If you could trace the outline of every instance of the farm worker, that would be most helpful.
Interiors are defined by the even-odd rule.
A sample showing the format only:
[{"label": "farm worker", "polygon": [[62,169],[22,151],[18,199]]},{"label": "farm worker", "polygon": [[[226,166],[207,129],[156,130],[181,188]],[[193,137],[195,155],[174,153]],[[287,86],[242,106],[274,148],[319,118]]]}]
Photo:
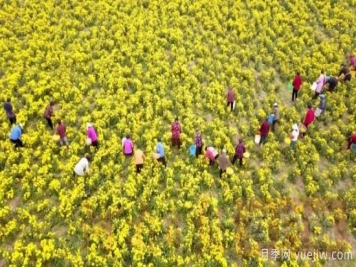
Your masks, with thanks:
[{"label": "farm worker", "polygon": [[349,58],[350,63],[350,67],[351,67],[354,69],[352,70],[356,70],[356,56],[352,55],[350,55]]},{"label": "farm worker", "polygon": [[210,147],[206,147],[205,151],[206,149],[205,157],[209,159],[209,165],[212,166],[218,158],[219,156],[219,154],[214,147],[208,146]]},{"label": "farm worker", "polygon": [[308,109],[304,119],[303,123],[307,128],[312,122],[313,124],[313,122],[315,118],[315,114],[313,109],[311,105],[309,103],[308,108]]},{"label": "farm worker", "polygon": [[352,144],[356,144],[356,134],[350,134],[350,137],[349,135],[348,140],[347,149],[350,149]]},{"label": "farm worker", "polygon": [[91,160],[91,159],[90,155],[86,153],[84,157],[80,159],[80,160],[75,166],[73,171],[73,175],[75,178],[76,174],[78,176],[84,176],[85,174],[85,172],[89,174],[89,163]]},{"label": "farm worker", "polygon": [[231,87],[228,89],[227,98],[227,108],[230,104],[231,110],[232,112],[234,108],[234,102],[236,99],[235,93]]},{"label": "farm worker", "polygon": [[329,86],[328,89],[329,91],[333,91],[336,87],[338,83],[338,78],[334,77],[327,76],[326,79],[326,84],[330,85]]},{"label": "farm worker", "polygon": [[235,152],[232,162],[233,165],[238,158],[239,160],[239,165],[242,166],[243,156],[243,155],[246,151],[245,147],[243,143],[242,139],[239,139],[239,142],[235,148]]},{"label": "farm worker", "polygon": [[347,65],[343,63],[342,65],[341,63],[341,67],[338,77],[339,75],[339,79],[342,74],[344,75],[343,81],[350,81],[351,79],[351,73],[348,66]]},{"label": "farm worker", "polygon": [[123,151],[125,156],[131,156],[133,155],[133,151],[134,147],[133,142],[130,138],[130,135],[126,135],[126,136],[123,146]]},{"label": "farm worker", "polygon": [[290,146],[291,149],[295,148],[296,146],[299,135],[299,128],[297,124],[296,123],[292,125],[291,141]]},{"label": "farm worker", "polygon": [[231,165],[229,158],[226,154],[227,153],[225,149],[222,150],[222,156],[221,154],[218,158],[219,167],[220,171],[220,178],[222,178],[222,174],[225,173],[228,166]]},{"label": "farm worker", "polygon": [[166,167],[167,163],[166,165],[165,154],[164,147],[161,141],[161,138],[158,138],[158,142],[156,146],[156,153],[160,154],[159,155],[159,158],[157,159],[159,162],[163,162],[161,163]]},{"label": "farm worker", "polygon": [[302,78],[299,72],[298,71],[292,83],[293,87],[292,97],[292,101],[296,100],[298,95],[298,91],[299,91],[302,84]]},{"label": "farm worker", "polygon": [[199,130],[200,129],[196,129],[196,133],[194,143],[196,147],[196,149],[195,154],[197,158],[201,153],[202,155],[202,151],[203,143],[202,136]]},{"label": "farm worker", "polygon": [[16,116],[14,112],[13,113],[13,108],[11,103],[11,99],[9,97],[6,102],[4,104],[4,109],[8,118],[10,122],[10,124],[11,126],[16,123]]},{"label": "farm worker", "polygon": [[260,140],[260,145],[265,143],[270,129],[270,124],[268,122],[268,118],[266,118],[261,125],[260,130],[261,139]]},{"label": "farm worker", "polygon": [[326,106],[326,99],[324,94],[321,94],[319,95],[320,101],[318,108],[321,110],[321,114],[325,112]]},{"label": "farm worker", "polygon": [[24,145],[21,139],[22,134],[23,126],[22,124],[17,124],[11,129],[10,136],[10,141],[15,144],[15,148],[22,147],[24,147]]},{"label": "farm worker", "polygon": [[326,81],[326,78],[324,74],[324,73],[323,69],[320,74],[320,75],[316,81],[317,85],[313,99],[316,99],[322,91],[324,85]]},{"label": "farm worker", "polygon": [[279,104],[275,103],[274,102],[273,109],[274,118],[273,116],[272,128],[271,126],[273,133],[275,129],[275,125],[278,123],[279,123],[280,116],[280,112],[278,106],[278,105]]},{"label": "farm worker", "polygon": [[177,146],[179,150],[180,149],[181,143],[180,135],[181,133],[181,127],[179,123],[177,116],[171,126],[172,140],[172,147]]},{"label": "farm worker", "polygon": [[59,141],[61,146],[62,146],[65,144],[68,148],[69,144],[69,143],[66,136],[66,127],[64,123],[59,119],[58,118],[57,123],[56,134],[60,136],[60,140]]},{"label": "farm worker", "polygon": [[91,145],[95,147],[96,148],[98,148],[98,139],[97,134],[92,124],[91,123],[87,123],[87,136],[91,141]]},{"label": "farm worker", "polygon": [[141,170],[143,167],[144,160],[145,156],[142,150],[138,148],[138,149],[135,150],[134,155],[135,162],[136,166],[136,172],[139,173],[141,172]]},{"label": "farm worker", "polygon": [[53,107],[55,104],[54,100],[53,102],[52,100],[49,105],[46,108],[43,115],[47,122],[49,127],[53,130],[53,123],[51,119],[54,115],[53,111]]}]

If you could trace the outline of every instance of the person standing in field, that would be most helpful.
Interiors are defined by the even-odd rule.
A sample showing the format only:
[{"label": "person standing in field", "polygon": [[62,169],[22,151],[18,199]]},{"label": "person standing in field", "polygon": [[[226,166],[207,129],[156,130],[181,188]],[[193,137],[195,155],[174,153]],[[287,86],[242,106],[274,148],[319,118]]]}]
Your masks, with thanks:
[{"label": "person standing in field", "polygon": [[172,145],[173,147],[177,146],[179,150],[180,149],[181,143],[180,134],[181,136],[181,127],[177,117],[176,117],[174,122],[173,122],[171,126],[172,140]]},{"label": "person standing in field", "polygon": [[239,141],[235,148],[235,152],[232,162],[233,165],[238,158],[239,160],[239,166],[242,166],[243,160],[243,155],[246,151],[246,149],[243,143],[242,139],[239,139]]},{"label": "person standing in field", "polygon": [[98,139],[97,134],[95,130],[95,129],[91,123],[87,123],[87,136],[91,141],[91,145],[96,148],[98,149]]},{"label": "person standing in field", "polygon": [[268,134],[270,129],[270,125],[268,121],[268,118],[266,118],[262,123],[260,127],[260,133],[261,137],[260,142],[259,144],[261,145],[265,143],[267,139]]},{"label": "person standing in field", "polygon": [[234,109],[234,102],[236,101],[236,97],[235,93],[231,87],[228,89],[227,98],[227,107],[230,106],[231,108],[231,113]]},{"label": "person standing in field", "polygon": [[308,127],[312,122],[313,124],[313,122],[315,118],[315,113],[311,105],[309,103],[308,108],[308,110],[307,110],[303,123],[308,129]]},{"label": "person standing in field", "polygon": [[68,147],[69,147],[69,143],[66,136],[66,127],[64,123],[59,119],[58,118],[57,123],[56,134],[59,135],[60,139],[59,141],[61,146],[66,145]]},{"label": "person standing in field", "polygon": [[199,130],[200,129],[196,129],[196,133],[194,143],[196,147],[195,154],[198,159],[198,156],[202,154],[202,150],[203,144],[202,136]]},{"label": "person standing in field", "polygon": [[53,117],[54,116],[53,107],[55,104],[54,100],[53,102],[52,100],[49,105],[46,108],[43,115],[46,120],[48,125],[51,129],[52,131],[53,129],[53,123],[51,117]]},{"label": "person standing in field", "polygon": [[336,87],[338,83],[338,78],[334,77],[327,76],[326,79],[326,83],[324,83],[329,85],[328,89],[330,92],[334,91],[334,90]]},{"label": "person standing in field", "polygon": [[215,163],[219,156],[219,154],[215,148],[211,146],[207,147],[206,147],[205,151],[206,149],[205,157],[209,159],[209,165],[211,166]]},{"label": "person standing in field", "polygon": [[133,154],[134,147],[133,142],[130,137],[130,135],[126,135],[126,139],[124,140],[123,147],[123,151],[125,156],[132,156]]},{"label": "person standing in field", "polygon": [[165,152],[164,147],[162,143],[161,138],[158,138],[158,142],[156,146],[156,153],[160,154],[159,155],[159,159],[158,157],[157,161],[160,162],[166,167],[167,165],[165,157]]},{"label": "person standing in field", "polygon": [[134,153],[134,157],[136,166],[136,172],[139,173],[141,172],[141,170],[143,167],[145,156],[142,150],[138,148],[137,148]]},{"label": "person standing in field", "polygon": [[350,67],[354,70],[356,70],[356,56],[352,55],[349,56]]},{"label": "person standing in field", "polygon": [[10,126],[11,126],[16,123],[16,116],[13,110],[12,103],[11,105],[11,100],[9,97],[6,102],[4,104],[4,109],[8,118],[10,122]]},{"label": "person standing in field", "polygon": [[276,103],[274,103],[273,108],[273,115],[274,113],[272,125],[271,129],[273,133],[275,129],[275,126],[278,122],[279,124],[280,116],[280,112],[278,106],[278,104]]},{"label": "person standing in field", "polygon": [[222,174],[227,172],[226,171],[226,170],[229,165],[231,165],[229,158],[227,155],[227,153],[225,149],[222,150],[222,156],[221,154],[218,158],[219,167],[220,171],[220,178],[222,178]]},{"label": "person standing in field", "polygon": [[351,79],[351,73],[349,67],[347,65],[343,63],[341,66],[341,67],[338,77],[339,75],[339,79],[341,75],[344,75],[344,79],[343,77],[342,81],[350,81]]},{"label": "person standing in field", "polygon": [[296,123],[292,125],[291,141],[290,146],[291,149],[294,149],[296,146],[299,135],[299,128],[297,124]]},{"label": "person standing in field", "polygon": [[319,111],[320,109],[320,114],[317,115],[319,116],[325,112],[326,108],[326,99],[324,94],[320,94],[319,96],[320,100],[320,102],[318,106]]},{"label": "person standing in field", "polygon": [[21,139],[22,135],[23,125],[21,124],[17,124],[11,129],[10,136],[10,141],[15,144],[15,149],[19,147],[24,147],[24,145]]},{"label": "person standing in field", "polygon": [[[80,160],[75,166],[73,172],[73,178],[76,178],[76,176],[80,176],[81,177],[85,176],[85,174],[90,174],[89,167],[89,163],[91,160],[91,159],[90,155],[86,153],[84,157],[80,159]],[[90,189],[87,183],[87,181],[84,181],[85,187],[86,195],[90,195]]]},{"label": "person standing in field", "polygon": [[298,71],[292,83],[293,87],[292,96],[292,101],[296,100],[298,96],[298,91],[299,91],[302,84],[302,78],[299,72]]},{"label": "person standing in field", "polygon": [[317,87],[315,91],[315,95],[314,95],[313,99],[316,99],[322,91],[324,85],[326,81],[326,78],[324,74],[324,73],[323,69],[320,74],[320,75],[316,81]]}]

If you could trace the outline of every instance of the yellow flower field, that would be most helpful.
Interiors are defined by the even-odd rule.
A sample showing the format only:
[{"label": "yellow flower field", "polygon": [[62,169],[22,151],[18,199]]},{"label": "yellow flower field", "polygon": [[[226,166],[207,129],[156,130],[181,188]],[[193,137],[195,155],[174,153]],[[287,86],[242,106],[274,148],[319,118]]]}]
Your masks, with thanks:
[{"label": "yellow flower field", "polygon": [[[329,76],[337,76],[341,62],[348,62],[349,54],[356,53],[355,36],[356,1],[340,1],[308,0],[304,1],[174,0],[131,1],[127,0],[15,1],[0,1],[0,85],[2,102],[10,96],[18,121],[24,124],[23,140],[26,147],[16,151],[9,139],[10,127],[5,112],[0,117],[0,266],[321,266],[325,264],[354,265],[354,259],[325,260],[317,258],[314,263],[297,257],[298,252],[318,250],[328,252],[356,253],[356,156],[345,150],[348,133],[356,130],[356,79],[338,85],[334,93],[326,92],[327,111],[309,127],[307,137],[299,140],[294,151],[283,142],[290,135],[292,124],[302,122],[309,102],[316,108],[320,100],[313,100],[310,86],[324,69]],[[232,159],[237,139],[242,138],[250,155],[243,167],[233,166],[234,174],[220,178],[218,166],[209,167],[206,158],[189,157],[189,146],[193,143],[196,127],[201,129],[205,145],[212,145],[220,151],[225,148]],[[92,159],[89,177],[72,179],[73,167],[89,148],[85,146],[87,121],[93,123],[99,135],[99,150],[90,149]],[[53,135],[42,115],[50,100],[56,101],[55,119],[61,118],[66,125],[70,148],[61,147],[52,140]],[[281,122],[263,147],[255,146],[254,135],[264,118],[270,113],[274,102],[280,104]],[[141,148],[147,156],[142,173],[137,175],[133,159],[125,158],[122,152],[121,138],[130,133],[135,146]],[[182,128],[182,147],[180,151],[170,147],[170,125],[178,115]],[[292,93],[286,87],[298,70],[302,73],[303,85],[296,102],[291,102]],[[158,137],[162,137],[168,164],[166,170],[152,157]],[[236,109],[232,114],[226,106],[226,92],[230,85],[237,94]],[[86,178],[91,191],[90,197],[85,197]],[[283,257],[281,251],[289,251],[289,257]]]}]

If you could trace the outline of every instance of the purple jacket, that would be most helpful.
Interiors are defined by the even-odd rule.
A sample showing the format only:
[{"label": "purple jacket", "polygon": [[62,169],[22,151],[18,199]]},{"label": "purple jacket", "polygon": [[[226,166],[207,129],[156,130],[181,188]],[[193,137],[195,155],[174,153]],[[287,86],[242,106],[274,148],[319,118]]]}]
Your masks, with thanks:
[{"label": "purple jacket", "polygon": [[93,142],[97,141],[98,137],[97,139],[97,134],[94,128],[93,127],[89,127],[87,130],[87,134],[88,138],[90,138],[92,141]]}]

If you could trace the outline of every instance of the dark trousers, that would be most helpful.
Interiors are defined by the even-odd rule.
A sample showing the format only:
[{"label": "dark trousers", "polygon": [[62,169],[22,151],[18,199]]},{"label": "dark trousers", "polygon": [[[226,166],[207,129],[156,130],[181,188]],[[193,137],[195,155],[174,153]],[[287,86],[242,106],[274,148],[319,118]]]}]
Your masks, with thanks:
[{"label": "dark trousers", "polygon": [[267,135],[261,135],[260,144],[260,145],[266,143]]},{"label": "dark trousers", "polygon": [[136,164],[136,172],[139,173],[140,173],[142,168],[143,168],[143,164]]},{"label": "dark trousers", "polygon": [[10,122],[10,125],[16,124],[16,117],[8,117]]},{"label": "dark trousers", "polygon": [[316,92],[315,91],[315,96],[314,94],[313,99],[317,99],[319,97],[320,93]]},{"label": "dark trousers", "polygon": [[53,130],[53,123],[51,119],[52,118],[45,118],[47,122],[49,127]]},{"label": "dark trousers", "polygon": [[271,127],[271,129],[274,133],[275,127],[275,126],[278,122],[279,124],[279,120],[273,120]]},{"label": "dark trousers", "polygon": [[235,163],[238,158],[239,160],[239,165],[242,166],[242,164],[243,158],[241,157],[236,156],[238,155],[234,155],[232,162],[233,165]]},{"label": "dark trousers", "polygon": [[220,169],[220,178],[222,178],[222,174],[227,172],[225,171],[227,170],[224,170]]},{"label": "dark trousers", "polygon": [[93,140],[91,145],[96,148],[98,148],[98,140],[94,141]]},{"label": "dark trousers", "polygon": [[158,157],[158,162],[160,162],[166,167],[167,164],[164,156],[159,158]]},{"label": "dark trousers", "polygon": [[233,102],[227,102],[227,108],[230,104],[231,110],[232,112],[233,110]]},{"label": "dark trousers", "polygon": [[346,75],[345,76],[344,81],[350,81],[352,76],[351,77],[351,73],[350,73]]},{"label": "dark trousers", "polygon": [[298,95],[298,90],[297,90],[293,88],[292,95],[292,101],[296,100]]},{"label": "dark trousers", "polygon": [[202,155],[202,146],[200,147],[196,146],[196,149],[195,154],[197,158],[201,153]]},{"label": "dark trousers", "polygon": [[16,140],[10,139],[11,142],[15,144],[15,148],[22,147],[24,147],[23,142],[19,139]]},{"label": "dark trousers", "polygon": [[172,138],[171,142],[172,140],[172,145],[173,147],[177,146],[178,148],[179,149],[180,149],[181,143],[181,142],[180,138]]}]

